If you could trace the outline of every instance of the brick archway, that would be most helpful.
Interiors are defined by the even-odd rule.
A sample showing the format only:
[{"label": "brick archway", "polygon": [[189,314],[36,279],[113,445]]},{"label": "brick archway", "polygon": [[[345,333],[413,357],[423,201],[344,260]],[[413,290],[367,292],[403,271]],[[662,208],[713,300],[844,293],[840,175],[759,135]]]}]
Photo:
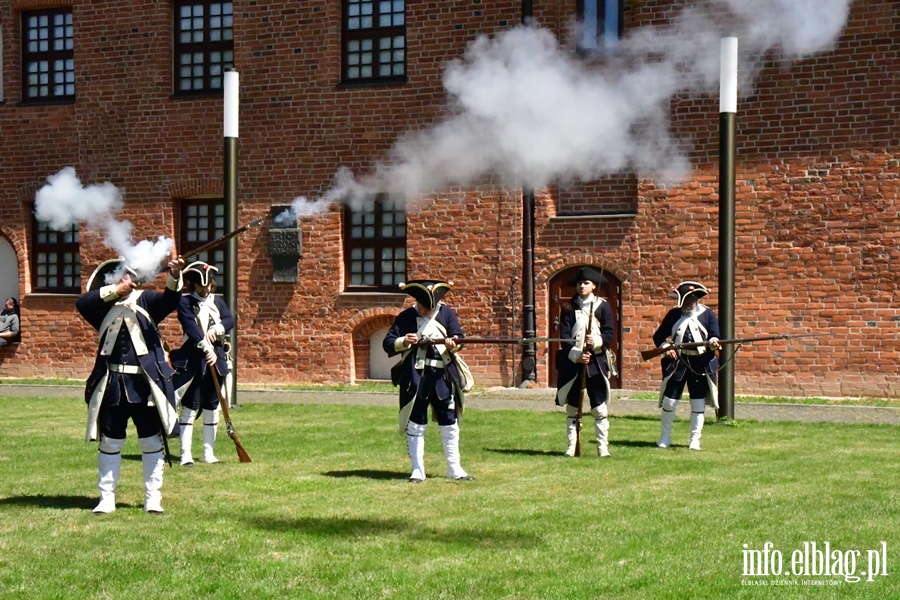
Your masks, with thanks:
[{"label": "brick archway", "polygon": [[18,271],[19,279],[19,299],[24,298],[25,294],[30,292],[32,287],[31,268],[31,257],[28,251],[28,241],[31,236],[32,222],[32,213],[37,193],[45,183],[32,182],[21,186],[16,192],[16,197],[22,220],[25,225],[24,231],[15,231],[4,225],[0,232],[10,243],[15,251],[19,261]]},{"label": "brick archway", "polygon": [[207,178],[200,178],[174,181],[164,184],[165,193],[171,198],[218,197],[222,197],[224,193],[223,188],[223,182],[221,178]]},{"label": "brick archway", "polygon": [[[583,254],[566,257],[555,262],[540,272],[536,278],[536,287],[539,280],[546,296],[547,318],[549,335],[554,338],[558,333],[558,322],[560,308],[574,292],[574,287],[568,285],[567,281],[579,266],[591,265],[604,273],[610,282],[598,293],[609,301],[614,315],[616,331],[616,338],[613,348],[619,367],[619,376],[611,378],[611,383],[614,388],[622,388],[621,355],[622,307],[623,287],[629,275],[616,265],[591,254]],[[548,385],[555,386],[557,374],[556,365],[552,363],[560,344],[554,342],[549,345],[550,364],[548,366]]]},{"label": "brick archway", "polygon": [[23,262],[20,258],[20,248],[15,236],[5,224],[0,229],[0,262],[2,281],[2,290],[0,290],[0,301],[7,296],[12,296],[21,303],[23,288],[23,275],[22,268]]},{"label": "brick archway", "polygon": [[617,279],[624,283],[630,278],[630,273],[621,268],[618,264],[604,260],[602,257],[597,257],[595,254],[585,253],[584,254],[570,255],[560,258],[548,264],[537,273],[535,279],[535,286],[545,286],[548,281],[560,272],[573,266],[580,265],[590,265],[601,269],[606,272],[614,274]]},{"label": "brick archway", "polygon": [[358,315],[347,324],[351,332],[353,351],[353,381],[372,379],[370,370],[372,363],[371,336],[377,332],[390,327],[393,323],[395,316],[395,312],[386,312],[366,311],[366,315]]}]

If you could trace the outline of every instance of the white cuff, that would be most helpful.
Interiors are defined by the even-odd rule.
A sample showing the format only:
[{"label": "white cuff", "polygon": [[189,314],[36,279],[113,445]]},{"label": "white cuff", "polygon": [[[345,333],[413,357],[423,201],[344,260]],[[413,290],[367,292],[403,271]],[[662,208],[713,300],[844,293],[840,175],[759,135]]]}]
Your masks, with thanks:
[{"label": "white cuff", "polygon": [[119,296],[116,290],[118,285],[109,285],[99,288],[100,298],[107,302],[118,300]]},{"label": "white cuff", "polygon": [[181,273],[177,279],[172,276],[171,271],[167,275],[167,288],[173,291],[180,291],[183,285]]},{"label": "white cuff", "polygon": [[223,325],[221,323],[217,323],[212,329],[216,335],[217,336],[221,336],[225,334],[225,330]]}]

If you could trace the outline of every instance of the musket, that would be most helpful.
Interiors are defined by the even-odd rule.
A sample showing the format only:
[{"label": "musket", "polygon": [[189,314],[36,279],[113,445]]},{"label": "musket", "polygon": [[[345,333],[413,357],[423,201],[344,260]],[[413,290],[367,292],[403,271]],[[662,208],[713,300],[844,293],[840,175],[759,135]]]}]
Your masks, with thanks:
[{"label": "musket", "polygon": [[[641,357],[644,361],[652,359],[665,353],[669,350],[696,349],[702,347],[708,346],[710,342],[691,342],[687,343],[669,343],[661,347],[648,350],[641,351]],[[816,337],[824,334],[782,334],[780,335],[755,337],[751,338],[744,338],[724,339],[718,340],[718,345],[740,344],[783,339],[789,339],[809,337]]]},{"label": "musket", "polygon": [[[527,345],[537,343],[553,342],[574,344],[576,340],[570,339],[545,337],[523,338],[501,337],[465,337],[460,339],[454,338],[458,344],[461,345],[469,343],[474,344],[510,344]],[[444,343],[444,339],[424,337],[417,342],[417,346],[425,346]]]},{"label": "musket", "polygon": [[218,247],[234,237],[253,227],[259,226],[262,222],[262,219],[256,219],[212,241],[206,243],[192,250],[181,257],[187,262],[187,259],[208,251]]},{"label": "musket", "polygon": [[236,447],[240,462],[244,463],[253,462],[243,447],[232,424],[228,408],[228,399],[223,395],[222,389],[215,365],[211,365],[210,369],[223,412],[226,423],[226,428],[228,436],[232,439]]}]

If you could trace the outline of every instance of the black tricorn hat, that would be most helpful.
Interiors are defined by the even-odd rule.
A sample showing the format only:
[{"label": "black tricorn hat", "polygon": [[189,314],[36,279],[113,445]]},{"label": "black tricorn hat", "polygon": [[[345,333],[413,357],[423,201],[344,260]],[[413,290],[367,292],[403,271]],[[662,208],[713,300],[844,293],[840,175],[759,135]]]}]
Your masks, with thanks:
[{"label": "black tricorn hat", "polygon": [[96,268],[88,280],[86,290],[91,291],[99,289],[104,286],[118,283],[125,274],[130,274],[132,278],[135,282],[139,282],[138,273],[133,269],[128,267],[124,258],[118,258],[105,261]]},{"label": "black tricorn hat", "polygon": [[434,308],[440,301],[451,289],[451,284],[445,281],[420,279],[421,280],[411,280],[405,283],[400,284],[400,289],[412,297],[418,302],[430,310]]},{"label": "black tricorn hat", "polygon": [[188,265],[182,272],[184,279],[197,285],[208,286],[214,272],[218,272],[217,268],[202,261],[195,261]]},{"label": "black tricorn hat", "polygon": [[586,280],[594,283],[598,287],[607,284],[608,280],[602,275],[602,273],[589,266],[582,266],[575,274],[569,282],[569,285],[576,286],[578,282]]},{"label": "black tricorn hat", "polygon": [[686,281],[679,284],[674,290],[678,301],[677,305],[680,309],[689,299],[696,300],[705,296],[708,294],[708,289],[703,285],[697,282],[690,281]]}]

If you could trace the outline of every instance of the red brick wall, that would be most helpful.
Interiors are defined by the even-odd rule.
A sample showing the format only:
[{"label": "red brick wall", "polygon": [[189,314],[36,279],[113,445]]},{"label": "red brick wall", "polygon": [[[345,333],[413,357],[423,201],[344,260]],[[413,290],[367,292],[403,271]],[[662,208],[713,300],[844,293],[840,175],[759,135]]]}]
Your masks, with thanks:
[{"label": "red brick wall", "polygon": [[[737,174],[737,215],[735,332],[738,337],[791,333],[819,333],[820,338],[744,346],[736,360],[736,387],[739,392],[851,395],[855,394],[896,395],[898,374],[896,364],[900,356],[900,323],[892,303],[898,287],[894,268],[900,256],[894,241],[898,234],[897,202],[900,171],[896,154],[886,152],[810,158],[800,157],[741,165]],[[637,260],[629,285],[632,294],[625,302],[625,323],[632,331],[625,336],[630,362],[642,369],[648,383],[656,377],[657,364],[640,363],[637,350],[648,343],[666,304],[666,286],[684,278],[697,278],[714,288],[708,303],[717,306],[717,197],[714,189],[687,186],[663,194],[648,188],[646,194],[654,200],[645,204],[636,224],[641,230]]]},{"label": "red brick wall", "polygon": [[[795,64],[765,64],[758,85],[739,102],[738,137],[736,334],[743,335],[810,331],[828,334],[817,340],[744,347],[737,358],[736,392],[898,395],[900,333],[893,298],[897,293],[898,191],[897,127],[900,14],[895,1],[854,2],[850,21],[836,50]],[[21,106],[18,3],[0,1],[5,102],[0,105],[0,176],[0,231],[19,253],[23,319],[23,343],[0,353],[0,376],[86,377],[93,358],[96,336],[74,311],[74,298],[33,294],[28,267],[30,202],[46,177],[71,164],[86,183],[112,182],[123,190],[136,238],[177,237],[177,200],[194,194],[221,194],[221,98],[172,98],[171,4],[119,0],[74,3],[77,102],[58,106]],[[399,134],[425,127],[445,113],[442,68],[478,35],[496,33],[521,22],[521,1],[453,1],[407,3],[409,83],[385,86],[340,86],[340,2],[255,2],[235,1],[236,63],[241,74],[241,110],[239,223],[268,215],[269,207],[303,195],[314,198],[327,190],[339,165],[361,173],[384,157]],[[535,260],[537,334],[548,334],[547,283],[560,270],[582,262],[601,265],[623,281],[622,316],[624,388],[654,389],[659,366],[638,359],[670,301],[668,290],[682,278],[697,278],[712,286],[711,305],[717,304],[717,100],[699,96],[672,99],[674,135],[690,142],[694,173],[681,185],[665,186],[634,176],[617,176],[604,182],[538,191]],[[347,382],[364,377],[368,349],[364,336],[387,323],[410,301],[404,296],[344,294],[341,213],[336,206],[326,214],[301,220],[302,252],[299,283],[273,283],[266,225],[241,236],[238,310],[240,377],[244,382]],[[467,335],[519,335],[522,329],[521,192],[487,184],[477,189],[442,192],[409,206],[408,277],[442,277],[455,284],[446,300],[456,307]],[[464,353],[479,384],[517,385],[522,365],[518,347],[469,346]],[[534,2],[537,20],[567,39],[574,1]],[[672,2],[639,0],[627,3],[626,29],[660,21]],[[95,234],[83,233],[83,278],[109,254]],[[635,212],[635,216],[563,218],[564,214],[590,212],[598,205]],[[538,348],[538,384],[547,382],[547,348]],[[162,327],[172,344],[181,339],[173,316]]]},{"label": "red brick wall", "polygon": [[555,200],[558,215],[635,214],[637,206],[637,179],[633,173],[615,176],[611,176],[598,181],[563,183],[554,186]]}]

